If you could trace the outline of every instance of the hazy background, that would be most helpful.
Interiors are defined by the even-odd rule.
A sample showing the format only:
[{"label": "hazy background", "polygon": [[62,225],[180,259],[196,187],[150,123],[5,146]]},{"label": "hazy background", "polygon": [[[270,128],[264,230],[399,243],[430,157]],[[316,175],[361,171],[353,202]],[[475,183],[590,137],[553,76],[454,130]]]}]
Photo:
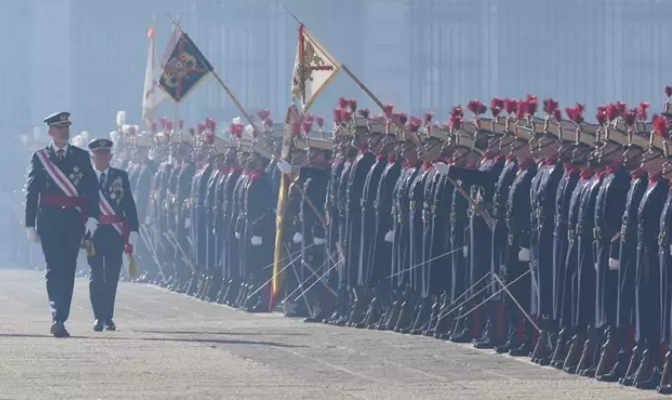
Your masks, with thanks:
[{"label": "hazy background", "polygon": [[[126,110],[128,123],[139,123],[147,49],[146,31],[156,17],[158,52],[160,56],[171,31],[167,13],[180,18],[182,25],[248,110],[270,108],[275,119],[280,120],[288,103],[290,80],[297,42],[297,24],[281,6],[290,8],[337,59],[349,66],[384,103],[393,102],[397,109],[416,114],[432,109],[442,121],[451,106],[477,97],[487,103],[492,96],[518,97],[529,93],[558,99],[563,107],[578,101],[586,103],[588,120],[599,103],[621,100],[633,105],[643,100],[651,101],[654,113],[662,107],[664,86],[672,83],[672,0],[115,0],[0,0],[1,67],[0,82],[0,130],[7,139],[32,130],[48,112],[71,110],[75,133],[86,129],[95,137],[113,130],[116,111]],[[238,112],[211,77],[181,104],[178,115],[191,124],[206,117],[215,117],[223,127]],[[12,140],[12,145],[0,145],[0,166],[5,172],[1,187],[8,189],[22,183],[29,152],[17,151],[18,141]],[[315,104],[313,111],[328,118],[338,96],[357,97],[362,105],[371,105],[359,88],[343,73]],[[157,115],[174,116],[174,107],[166,103]]]}]

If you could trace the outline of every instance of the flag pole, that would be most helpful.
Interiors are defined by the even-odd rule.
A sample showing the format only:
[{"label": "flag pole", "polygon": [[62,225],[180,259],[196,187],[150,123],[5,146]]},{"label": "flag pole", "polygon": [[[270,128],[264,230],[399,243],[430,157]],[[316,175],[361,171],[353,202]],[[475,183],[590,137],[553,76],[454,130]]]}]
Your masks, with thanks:
[{"label": "flag pole", "polygon": [[[214,68],[210,72],[235,105],[251,126],[257,136],[261,136],[261,134],[249,115],[245,110],[234,94],[217,73]],[[306,194],[303,188],[298,184],[293,176],[288,176],[295,185],[300,194],[306,201],[318,218],[323,226],[327,226],[326,218],[319,211],[312,201]],[[168,15],[172,22],[183,34],[184,32],[177,22],[173,18]]]}]

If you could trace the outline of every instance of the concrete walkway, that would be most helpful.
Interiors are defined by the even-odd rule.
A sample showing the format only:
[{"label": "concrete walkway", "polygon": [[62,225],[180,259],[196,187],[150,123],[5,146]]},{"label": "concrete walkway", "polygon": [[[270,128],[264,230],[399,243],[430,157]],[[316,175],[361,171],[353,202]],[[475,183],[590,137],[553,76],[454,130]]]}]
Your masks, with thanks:
[{"label": "concrete walkway", "polygon": [[115,319],[120,331],[112,333],[93,333],[87,281],[77,281],[71,320],[67,325],[73,337],[69,339],[54,339],[48,335],[50,321],[42,272],[0,268],[0,400],[113,399],[125,400],[214,399],[263,399],[282,400],[319,399],[482,400],[497,399],[536,400],[565,399],[569,400],[644,399],[665,398],[653,392],[646,392],[569,375],[523,361],[428,338],[302,323],[276,315],[251,315],[141,284],[121,284]]}]

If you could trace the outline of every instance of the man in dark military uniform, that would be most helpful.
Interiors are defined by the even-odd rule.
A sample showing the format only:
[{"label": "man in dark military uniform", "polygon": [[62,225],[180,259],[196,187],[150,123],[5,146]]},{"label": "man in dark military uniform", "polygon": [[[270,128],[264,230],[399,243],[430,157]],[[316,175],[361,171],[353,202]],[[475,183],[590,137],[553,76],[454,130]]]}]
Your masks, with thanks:
[{"label": "man in dark military uniform", "polygon": [[[571,251],[568,255],[568,263],[574,263],[573,274],[568,273],[571,267],[567,267],[566,279],[571,277],[572,281],[571,290],[565,293],[572,305],[572,312],[571,325],[575,333],[564,362],[564,370],[569,373],[581,373],[590,367],[590,358],[594,355],[593,346],[595,338],[595,266],[593,245],[594,241],[593,234],[597,196],[605,175],[606,167],[600,162],[599,150],[590,155],[590,160],[592,172],[590,177],[587,173],[581,177],[585,178],[584,188],[577,199],[578,203],[575,215],[574,241],[576,248],[576,258],[570,259],[575,255]],[[599,127],[592,124],[584,124],[581,128],[581,135],[588,135],[595,136],[596,143],[600,144]],[[583,350],[587,343],[588,351]],[[570,223],[574,222],[572,214]]]},{"label": "man in dark military uniform", "polygon": [[270,178],[265,172],[265,168],[272,157],[272,142],[271,137],[281,133],[271,130],[256,138],[248,162],[248,176],[244,187],[240,213],[242,217],[241,250],[244,254],[242,269],[243,276],[248,283],[248,289],[251,290],[245,297],[243,305],[244,309],[249,312],[268,312],[270,305],[270,285],[262,286],[271,277],[271,271],[268,266],[273,263],[275,231],[275,206],[270,195],[272,188]]},{"label": "man in dark military uniform", "polygon": [[198,295],[199,290],[206,284],[207,276],[207,219],[205,207],[205,202],[207,183],[213,171],[214,165],[214,156],[210,151],[209,145],[214,136],[214,132],[206,132],[206,124],[202,122],[198,122],[195,131],[195,153],[196,171],[191,183],[191,196],[189,217],[191,226],[190,233],[192,244],[195,273],[190,282],[187,294],[194,296]]},{"label": "man in dark military uniform", "polygon": [[328,286],[326,260],[326,249],[325,202],[327,189],[329,182],[329,164],[332,141],[316,137],[304,137],[308,151],[307,166],[292,166],[282,160],[278,161],[278,168],[285,171],[289,174],[298,174],[299,178],[304,182],[303,187],[305,196],[301,196],[299,208],[299,218],[301,225],[301,246],[300,263],[305,271],[302,277],[301,287],[293,294],[294,302],[299,304],[303,303],[299,298],[304,296],[307,306],[307,315],[306,322],[320,322],[331,315],[334,295],[333,289]]},{"label": "man in dark military uniform", "polygon": [[418,151],[423,162],[421,170],[411,188],[411,195],[416,207],[411,227],[415,230],[411,244],[414,248],[412,252],[413,266],[412,276],[416,278],[414,284],[416,293],[419,297],[415,313],[411,317],[412,324],[406,328],[409,333],[416,335],[428,330],[432,314],[435,293],[431,289],[433,263],[432,256],[432,209],[435,190],[441,176],[433,166],[442,156],[443,142],[449,138],[438,126],[432,124],[432,113],[426,113],[424,121],[424,126],[419,136],[423,143],[423,148]]},{"label": "man in dark military uniform", "polygon": [[532,266],[534,274],[532,301],[540,330],[537,343],[531,355],[532,361],[547,366],[551,361],[553,349],[553,336],[557,331],[553,315],[554,293],[554,235],[556,224],[556,203],[558,188],[565,173],[563,164],[571,159],[572,146],[563,135],[562,120],[555,100],[548,99],[543,102],[547,116],[543,129],[536,122],[533,126],[536,135],[540,135],[536,144],[535,152],[543,161],[538,173],[538,184],[534,193],[532,207],[534,211],[532,220],[535,225],[533,230],[534,236],[531,245]]},{"label": "man in dark military uniform", "polygon": [[139,227],[138,215],[128,176],[125,171],[110,167],[112,143],[110,139],[96,139],[89,143],[94,170],[98,179],[100,189],[100,225],[92,239],[95,249],[95,255],[89,255],[87,259],[91,270],[89,285],[90,298],[95,319],[93,330],[99,332],[104,329],[111,331],[117,330],[113,318],[117,286],[122,265],[122,257],[124,253],[133,254],[133,246],[137,243]]},{"label": "man in dark military uniform", "polygon": [[141,236],[145,239],[140,241],[135,251],[144,270],[144,274],[140,280],[144,282],[153,282],[159,279],[160,274],[150,249],[151,243],[145,243],[144,240],[151,240],[149,234],[151,221],[149,208],[151,203],[151,187],[152,179],[157,170],[157,166],[155,161],[149,158],[149,152],[152,146],[152,138],[147,134],[142,134],[137,137],[135,143],[136,147],[138,166],[139,164],[136,184],[132,188],[138,213],[138,219],[141,225],[140,230],[144,224],[145,233]]},{"label": "man in dark military uniform", "polygon": [[191,198],[191,185],[196,169],[196,165],[193,160],[193,136],[185,134],[180,130],[180,143],[178,146],[178,158],[180,162],[180,166],[173,171],[177,174],[174,192],[174,215],[175,221],[174,230],[174,234],[176,266],[175,272],[179,283],[177,290],[182,293],[187,292],[194,275],[196,273],[194,265],[193,254],[190,250],[191,246],[188,239],[191,227],[191,216],[189,207],[189,203]]},{"label": "man in dark military uniform", "polygon": [[164,153],[166,157],[160,165],[154,178],[153,189],[155,201],[154,222],[154,246],[159,263],[162,265],[167,281],[163,282],[166,285],[172,285],[174,278],[169,267],[174,257],[174,249],[166,235],[169,227],[169,179],[176,164],[175,156],[176,154],[176,149],[171,143],[171,138],[172,124],[168,121],[162,118],[161,122],[164,130],[156,134],[157,146],[159,151]]},{"label": "man in dark military uniform", "polygon": [[[532,328],[524,312],[528,312],[531,298],[531,280],[529,273],[531,257],[529,248],[531,241],[530,235],[531,211],[530,194],[531,182],[537,172],[537,165],[532,156],[528,142],[534,138],[529,129],[516,125],[514,129],[516,141],[512,144],[511,153],[517,158],[518,166],[515,178],[512,182],[506,206],[506,223],[508,230],[508,238],[506,246],[504,270],[502,272],[502,281],[509,286],[509,290],[516,300],[518,304],[505,296],[506,311],[512,328],[507,343],[496,348],[497,352],[507,352],[514,356],[528,356],[532,350]],[[522,310],[518,307],[529,307]]]},{"label": "man in dark military uniform", "polygon": [[[389,278],[389,267],[392,262],[392,243],[391,238],[386,239],[387,233],[391,231],[393,223],[392,212],[392,191],[401,171],[401,158],[397,156],[399,150],[395,132],[389,132],[389,121],[384,120],[382,129],[375,123],[371,130],[385,130],[385,136],[381,141],[376,163],[370,173],[369,187],[365,189],[365,198],[363,226],[362,230],[369,238],[368,247],[363,246],[361,263],[364,263],[365,275],[367,286],[373,292],[374,296],[369,305],[364,323],[367,328],[377,328],[383,314],[391,305]],[[375,184],[375,176],[381,164],[383,168]],[[375,232],[373,237],[369,237],[369,232]]]},{"label": "man in dark military uniform", "polygon": [[[312,125],[312,121],[306,120],[301,124],[294,122],[291,128],[294,141],[290,154],[291,171],[289,173],[293,174],[294,182],[290,181],[284,213],[287,219],[283,226],[283,237],[281,243],[289,258],[286,262],[290,265],[284,272],[283,286],[285,291],[285,297],[292,293],[297,295],[303,291],[298,287],[304,282],[304,269],[301,265],[301,253],[303,244],[302,225],[300,218],[300,212],[303,196],[300,191],[307,178],[306,174],[302,175],[297,173],[301,167],[306,167],[308,162],[307,151],[307,144],[302,138],[302,133],[310,132]],[[284,311],[286,316],[307,317],[309,310],[309,306],[305,298],[299,298],[292,296],[284,300]],[[286,168],[286,164],[278,162],[276,165],[279,169]]]},{"label": "man in dark military uniform", "polygon": [[[339,231],[341,223],[341,218],[339,209],[338,196],[340,181],[341,176],[348,160],[347,154],[348,148],[345,138],[347,137],[340,124],[335,119],[335,124],[333,132],[334,140],[334,154],[331,163],[329,183],[327,188],[326,203],[326,208],[328,223],[327,241],[326,246],[328,267],[330,268],[339,262]],[[338,271],[333,271],[326,276],[331,287],[338,287],[339,277]],[[333,313],[329,318],[325,318],[323,322],[338,319],[338,308],[335,308]]]},{"label": "man in dark military uniform", "polygon": [[[602,164],[607,165],[604,177],[596,198],[594,229],[596,275],[595,310],[595,336],[584,351],[589,354],[587,365],[580,373],[587,376],[602,376],[611,370],[615,361],[615,331],[611,328],[615,325],[618,296],[618,259],[620,248],[619,236],[622,218],[624,213],[631,179],[629,170],[639,164],[639,160],[633,160],[638,163],[632,166],[633,158],[626,159],[623,147],[627,142],[627,134],[622,123],[623,119],[613,112],[613,119],[601,127],[601,137],[602,145],[599,156]],[[607,355],[612,361],[606,360],[598,366],[599,359]],[[602,343],[610,344],[602,350]],[[613,130],[609,125],[618,124]]]},{"label": "man in dark military uniform", "polygon": [[[639,205],[638,214],[636,266],[635,272],[634,319],[636,347],[633,351],[625,376],[620,382],[625,385],[646,389],[653,389],[661,382],[661,373],[660,369],[662,365],[661,342],[663,330],[661,316],[667,304],[661,304],[661,291],[660,250],[659,239],[665,240],[664,236],[659,238],[661,214],[667,199],[670,186],[669,181],[662,172],[666,160],[661,157],[651,158],[647,157],[642,167],[649,172],[648,186]],[[666,117],[657,117],[653,124],[656,132],[668,132]],[[651,139],[653,143],[661,137],[655,134]],[[661,154],[657,151],[654,156]]]},{"label": "man in dark military uniform", "polygon": [[[491,242],[492,231],[488,224],[483,218],[492,214],[492,203],[497,181],[504,167],[504,157],[499,155],[499,138],[502,134],[504,126],[498,122],[496,118],[499,110],[493,107],[493,120],[479,118],[486,106],[474,99],[469,105],[469,109],[475,114],[475,124],[464,123],[462,129],[472,137],[474,149],[484,151],[482,159],[478,162],[477,169],[464,168],[465,163],[460,161],[450,166],[449,175],[453,181],[461,181],[464,186],[473,188],[470,194],[476,206],[471,205],[469,209],[469,273],[466,280],[468,285],[471,289],[466,295],[474,298],[469,304],[468,309],[473,310],[466,321],[461,332],[455,332],[454,341],[465,342],[473,339],[475,343],[484,341],[488,339],[490,332],[485,332],[482,338],[480,337],[487,319],[482,317],[482,312],[479,305],[485,297],[484,293],[487,282],[486,277],[490,272]],[[449,167],[438,164],[437,168],[441,170]]]},{"label": "man in dark military uniform", "polygon": [[647,187],[648,175],[642,167],[644,153],[648,147],[647,139],[638,133],[640,123],[632,123],[623,121],[618,128],[628,130],[627,148],[623,154],[624,164],[630,170],[622,216],[618,232],[610,239],[615,240],[618,251],[610,251],[613,244],[603,247],[604,258],[608,255],[607,267],[608,271],[604,271],[604,264],[599,265],[604,274],[615,273],[614,282],[605,282],[605,289],[602,296],[605,307],[612,307],[611,302],[613,302],[613,320],[606,320],[609,325],[607,338],[605,342],[595,375],[597,380],[613,382],[623,378],[631,358],[634,345],[634,319],[635,271],[637,244],[637,217],[639,205]]},{"label": "man in dark military uniform", "polygon": [[64,325],[69,316],[75,277],[77,256],[84,236],[91,238],[98,227],[99,209],[99,190],[94,172],[87,151],[68,145],[70,121],[68,112],[60,112],[47,117],[44,121],[48,126],[48,133],[52,138],[52,144],[33,153],[26,188],[25,225],[30,240],[41,243],[47,266],[46,278],[48,295],[52,314],[51,334],[57,337],[68,337],[69,334]]},{"label": "man in dark military uniform", "polygon": [[[392,231],[387,233],[387,237],[393,241],[391,272],[392,288],[395,292],[396,301],[388,314],[385,329],[399,331],[404,327],[408,327],[411,323],[411,313],[414,306],[412,296],[409,287],[411,283],[412,263],[410,252],[411,231],[410,222],[411,209],[410,188],[420,170],[422,162],[419,157],[417,140],[407,133],[403,140],[403,147],[402,156],[404,160],[401,173],[395,185],[393,193],[393,213],[395,221]],[[397,115],[398,123],[406,124],[406,116]],[[405,129],[411,129],[410,125]]]},{"label": "man in dark military uniform", "polygon": [[[351,307],[348,311],[348,317],[346,324],[360,324],[364,318],[370,299],[365,290],[363,270],[359,268],[360,253],[362,249],[363,237],[367,235],[362,229],[363,214],[362,201],[367,175],[376,161],[375,153],[382,137],[382,132],[370,133],[368,123],[368,110],[363,109],[355,120],[357,125],[354,132],[352,146],[358,149],[358,153],[352,165],[346,191],[346,213],[347,237],[345,247],[345,273],[348,287],[351,291]],[[352,112],[356,110],[356,102],[350,99]]]},{"label": "man in dark military uniform", "polygon": [[[218,302],[222,304],[229,302],[229,293],[237,293],[239,282],[237,278],[239,265],[239,246],[238,241],[235,236],[235,223],[237,216],[234,209],[236,184],[242,175],[243,170],[240,166],[246,164],[246,157],[243,153],[238,151],[237,142],[231,141],[227,150],[225,157],[225,167],[229,170],[222,184],[222,192],[221,217],[217,219],[221,227],[221,239],[223,246],[223,259],[222,286],[218,298]],[[237,126],[232,125],[231,130],[242,129],[242,125]],[[232,131],[231,136],[236,137]]]}]

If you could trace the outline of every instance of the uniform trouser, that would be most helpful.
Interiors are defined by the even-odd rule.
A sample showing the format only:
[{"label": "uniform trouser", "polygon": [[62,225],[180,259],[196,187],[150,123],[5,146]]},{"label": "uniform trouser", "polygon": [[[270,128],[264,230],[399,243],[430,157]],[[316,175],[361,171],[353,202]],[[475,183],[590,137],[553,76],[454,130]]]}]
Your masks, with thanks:
[{"label": "uniform trouser", "polygon": [[639,342],[645,342],[647,349],[651,350],[655,360],[659,360],[659,345],[661,341],[661,322],[660,317],[661,313],[660,294],[660,268],[658,252],[659,250],[658,245],[653,239],[652,243],[647,242],[638,244],[637,258],[635,300],[635,339]]},{"label": "uniform trouser", "polygon": [[596,271],[596,286],[595,291],[596,295],[595,306],[595,326],[599,328],[607,325],[615,327],[617,318],[616,318],[618,299],[618,271],[609,269],[609,264],[611,241],[610,237],[607,239],[602,239],[597,242],[596,250],[597,254]]},{"label": "uniform trouser", "polygon": [[463,295],[467,288],[468,270],[468,254],[465,255],[464,249],[466,246],[464,234],[465,224],[454,224],[451,228],[451,237],[450,241],[452,250],[452,278],[451,299],[452,303],[458,301],[458,298]]},{"label": "uniform trouser", "polygon": [[53,210],[48,218],[38,215],[37,220],[38,224],[37,229],[41,239],[41,244],[46,264],[46,285],[53,321],[66,322],[69,316],[72,299],[78,252],[82,243],[83,229],[79,213],[75,209]]},{"label": "uniform trouser", "polygon": [[95,319],[104,321],[108,321],[113,318],[115,301],[118,282],[122,264],[123,250],[123,243],[120,235],[112,226],[105,224],[101,224],[94,236],[93,240],[96,254],[92,257],[87,258],[91,271],[89,282],[89,289],[90,299]]},{"label": "uniform trouser", "polygon": [[209,218],[206,222],[206,229],[207,231],[205,236],[206,240],[205,253],[205,257],[206,262],[205,267],[205,272],[209,277],[213,277],[214,270],[216,267],[216,236],[214,233],[214,223],[212,214],[210,213]]},{"label": "uniform trouser", "polygon": [[578,251],[578,241],[575,237],[568,240],[568,247],[564,269],[564,279],[562,291],[560,294],[560,306],[561,310],[560,317],[560,326],[570,328],[574,326],[574,322],[575,300],[578,296],[578,280],[577,275],[579,258]]},{"label": "uniform trouser", "polygon": [[596,280],[595,261],[593,248],[594,244],[592,236],[580,237],[578,243],[578,256],[577,283],[577,290],[575,300],[574,327],[585,328],[589,326],[594,326],[595,320],[595,292]]},{"label": "uniform trouser", "polygon": [[[521,307],[528,307],[531,303],[531,277],[528,271],[530,267],[529,262],[522,262],[518,260],[518,254],[521,246],[517,244],[517,240],[512,240],[507,248],[507,257],[506,270],[504,276],[504,283],[508,285],[508,289]],[[509,322],[512,341],[521,345],[523,341],[530,332],[530,325],[522,311],[508,295],[505,299],[505,304]],[[530,312],[529,308],[524,311]]]},{"label": "uniform trouser", "polygon": [[449,232],[449,228],[447,219],[439,215],[435,215],[432,217],[430,255],[429,259],[430,269],[429,292],[434,295],[440,295],[444,292],[448,291],[452,286],[452,258],[450,253]]},{"label": "uniform trouser", "polygon": [[672,271],[669,269],[672,268],[672,259],[671,248],[666,244],[664,244],[659,247],[660,282],[660,308],[661,312],[660,316],[662,336],[662,343],[672,344],[672,330],[670,324],[672,320],[670,313],[672,305]]},{"label": "uniform trouser", "polygon": [[[246,239],[244,272],[247,279],[246,281],[252,285],[255,290],[259,289],[267,281],[271,278],[272,273],[272,269],[267,267],[273,263],[274,252],[273,237],[269,236],[262,237],[262,245],[256,246],[249,245],[252,235],[248,234],[242,237]],[[267,285],[256,293],[258,297],[258,302],[261,307],[269,307],[271,298],[271,285]]]},{"label": "uniform trouser", "polygon": [[552,316],[555,321],[560,321],[562,314],[563,302],[564,295],[565,275],[567,259],[567,253],[569,245],[567,235],[566,226],[556,226],[553,234],[552,269]]},{"label": "uniform trouser", "polygon": [[[347,240],[345,249],[346,255],[346,278],[349,286],[352,287],[360,283],[358,279],[359,277],[359,263],[362,240],[362,218],[361,211],[352,211],[348,213],[347,236]],[[361,282],[363,285],[363,278]]]},{"label": "uniform trouser", "polygon": [[479,215],[472,215],[470,223],[470,266],[469,287],[472,287],[469,298],[472,293],[482,292],[476,296],[474,300],[480,302],[480,300],[486,297],[485,293],[480,291],[486,286],[485,280],[480,280],[490,272],[491,248],[491,241],[492,237],[488,227]]},{"label": "uniform trouser", "polygon": [[538,306],[539,304],[538,316],[547,316],[551,317],[553,314],[554,296],[553,298],[554,288],[554,258],[553,224],[542,219],[542,223],[538,233],[538,243],[537,247],[538,255],[537,259],[538,261],[537,270],[539,286],[537,288]]},{"label": "uniform trouser", "polygon": [[620,253],[618,276],[618,292],[617,315],[616,325],[620,328],[624,328],[634,326],[635,302],[635,285],[637,253],[636,244],[634,240],[630,239],[622,239],[620,246]]},{"label": "uniform trouser", "polygon": [[357,283],[360,285],[367,285],[369,282],[368,277],[373,264],[373,261],[371,255],[378,239],[378,234],[376,231],[376,218],[374,210],[368,208],[363,210],[360,231],[360,243],[359,256],[357,264]]},{"label": "uniform trouser", "polygon": [[402,221],[395,223],[394,237],[393,242],[393,254],[391,274],[395,276],[392,278],[392,289],[403,288],[409,281],[410,253],[409,249],[410,235],[408,224]]},{"label": "uniform trouser", "polygon": [[422,264],[423,260],[423,223],[421,218],[421,214],[418,210],[411,213],[409,222],[410,232],[410,244],[409,253],[410,261],[407,267],[409,269],[408,273],[410,277],[411,290],[416,293],[420,293],[422,289],[422,276],[426,266]]},{"label": "uniform trouser", "polygon": [[195,215],[193,224],[194,236],[194,258],[196,261],[196,265],[200,274],[204,274],[207,273],[207,242],[208,238],[207,223],[205,208],[201,205],[197,205],[194,213]]}]

